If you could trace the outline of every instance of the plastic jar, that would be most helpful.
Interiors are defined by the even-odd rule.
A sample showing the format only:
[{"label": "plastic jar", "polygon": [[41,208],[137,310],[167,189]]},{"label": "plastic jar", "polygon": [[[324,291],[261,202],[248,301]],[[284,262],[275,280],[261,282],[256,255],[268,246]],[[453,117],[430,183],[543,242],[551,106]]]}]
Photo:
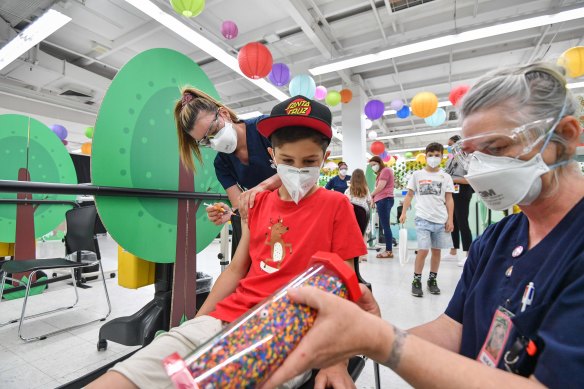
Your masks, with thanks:
[{"label": "plastic jar", "polygon": [[317,252],[312,258],[308,269],[225,328],[219,333],[183,359],[176,353],[164,359],[163,364],[176,388],[198,388],[202,389],[221,388],[255,388],[267,379],[270,374],[277,369],[298,344],[313,324],[317,314],[315,310],[304,305],[292,303],[287,294],[288,289],[303,286],[313,286],[336,295],[356,301],[361,295],[356,274],[338,255],[324,252]]}]

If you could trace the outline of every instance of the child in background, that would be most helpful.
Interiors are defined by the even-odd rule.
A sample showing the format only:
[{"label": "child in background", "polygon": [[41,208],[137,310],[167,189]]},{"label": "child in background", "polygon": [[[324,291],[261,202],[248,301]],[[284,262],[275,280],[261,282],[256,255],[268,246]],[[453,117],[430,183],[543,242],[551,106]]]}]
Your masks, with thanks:
[{"label": "child in background", "polygon": [[[348,197],[352,204],[356,205],[366,210],[365,217],[361,221],[359,216],[356,218],[363,235],[365,235],[366,226],[369,219],[372,200],[368,187],[364,171],[361,169],[355,169],[353,173],[350,186],[344,193]],[[359,258],[359,262],[367,261],[367,255],[363,255]]]},{"label": "child in background", "polygon": [[443,145],[436,143],[430,143],[425,149],[427,165],[424,169],[414,172],[407,185],[408,193],[405,198],[400,219],[401,224],[405,223],[407,210],[410,206],[414,193],[416,197],[416,214],[415,223],[417,236],[418,248],[415,262],[414,279],[412,283],[412,296],[423,297],[421,278],[426,256],[431,248],[431,265],[429,278],[427,283],[430,294],[440,294],[436,279],[440,263],[441,249],[448,249],[452,247],[452,241],[450,233],[453,229],[453,218],[454,206],[452,194],[454,190],[454,185],[451,176],[440,170],[439,166],[443,157]]}]

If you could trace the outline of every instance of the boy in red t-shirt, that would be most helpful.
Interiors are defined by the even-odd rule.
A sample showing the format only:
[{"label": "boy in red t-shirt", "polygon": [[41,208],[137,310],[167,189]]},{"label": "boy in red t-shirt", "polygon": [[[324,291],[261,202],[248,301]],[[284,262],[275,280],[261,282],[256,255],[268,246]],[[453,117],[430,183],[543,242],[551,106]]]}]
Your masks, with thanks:
[{"label": "boy in red t-shirt", "polygon": [[[341,193],[326,190],[317,186],[321,166],[330,153],[326,151],[332,136],[332,114],[326,106],[301,96],[296,96],[275,106],[270,115],[258,122],[258,129],[263,136],[270,138],[273,148],[268,148],[283,184],[279,189],[258,194],[253,207],[249,211],[248,224],[242,223],[242,238],[231,263],[218,279],[196,317],[158,337],[149,345],[125,361],[118,364],[109,372],[93,383],[88,388],[106,387],[127,388],[141,387],[172,388],[172,384],[162,367],[162,359],[176,351],[183,357],[222,329],[223,324],[233,321],[268,296],[286,284],[306,268],[311,257],[317,251],[335,252],[352,267],[353,259],[367,252],[349,200]],[[320,371],[316,379],[324,387],[344,388],[354,386],[343,362]],[[311,376],[308,371],[286,387],[292,388],[300,385]]]}]

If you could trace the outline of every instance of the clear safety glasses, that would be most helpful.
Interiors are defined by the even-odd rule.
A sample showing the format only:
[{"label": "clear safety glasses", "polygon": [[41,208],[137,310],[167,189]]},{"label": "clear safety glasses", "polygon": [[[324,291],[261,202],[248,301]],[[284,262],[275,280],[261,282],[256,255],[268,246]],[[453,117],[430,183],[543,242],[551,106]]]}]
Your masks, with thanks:
[{"label": "clear safety glasses", "polygon": [[217,131],[212,131],[215,125],[215,128],[218,121],[219,110],[217,110],[214,118],[211,122],[209,127],[205,134],[200,140],[196,141],[197,145],[200,146],[209,147],[210,145],[210,141],[213,137],[216,132]]},{"label": "clear safety glasses", "polygon": [[473,152],[479,152],[494,156],[502,156],[512,158],[518,158],[532,151],[545,137],[554,124],[555,118],[549,118],[528,123],[516,128],[489,132],[463,139],[454,144],[452,148],[455,159],[467,170]]}]

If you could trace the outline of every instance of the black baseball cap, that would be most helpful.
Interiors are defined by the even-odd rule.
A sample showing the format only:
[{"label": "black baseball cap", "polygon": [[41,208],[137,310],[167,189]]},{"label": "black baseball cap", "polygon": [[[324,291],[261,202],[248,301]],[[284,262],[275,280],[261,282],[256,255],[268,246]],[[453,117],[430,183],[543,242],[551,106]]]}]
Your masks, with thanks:
[{"label": "black baseball cap", "polygon": [[328,138],[332,138],[332,131],[331,127],[332,121],[332,115],[330,110],[325,105],[300,95],[297,95],[274,106],[269,116],[260,120],[257,125],[258,130],[264,137],[269,138],[276,130],[287,127],[304,127],[312,129],[319,132]]}]

